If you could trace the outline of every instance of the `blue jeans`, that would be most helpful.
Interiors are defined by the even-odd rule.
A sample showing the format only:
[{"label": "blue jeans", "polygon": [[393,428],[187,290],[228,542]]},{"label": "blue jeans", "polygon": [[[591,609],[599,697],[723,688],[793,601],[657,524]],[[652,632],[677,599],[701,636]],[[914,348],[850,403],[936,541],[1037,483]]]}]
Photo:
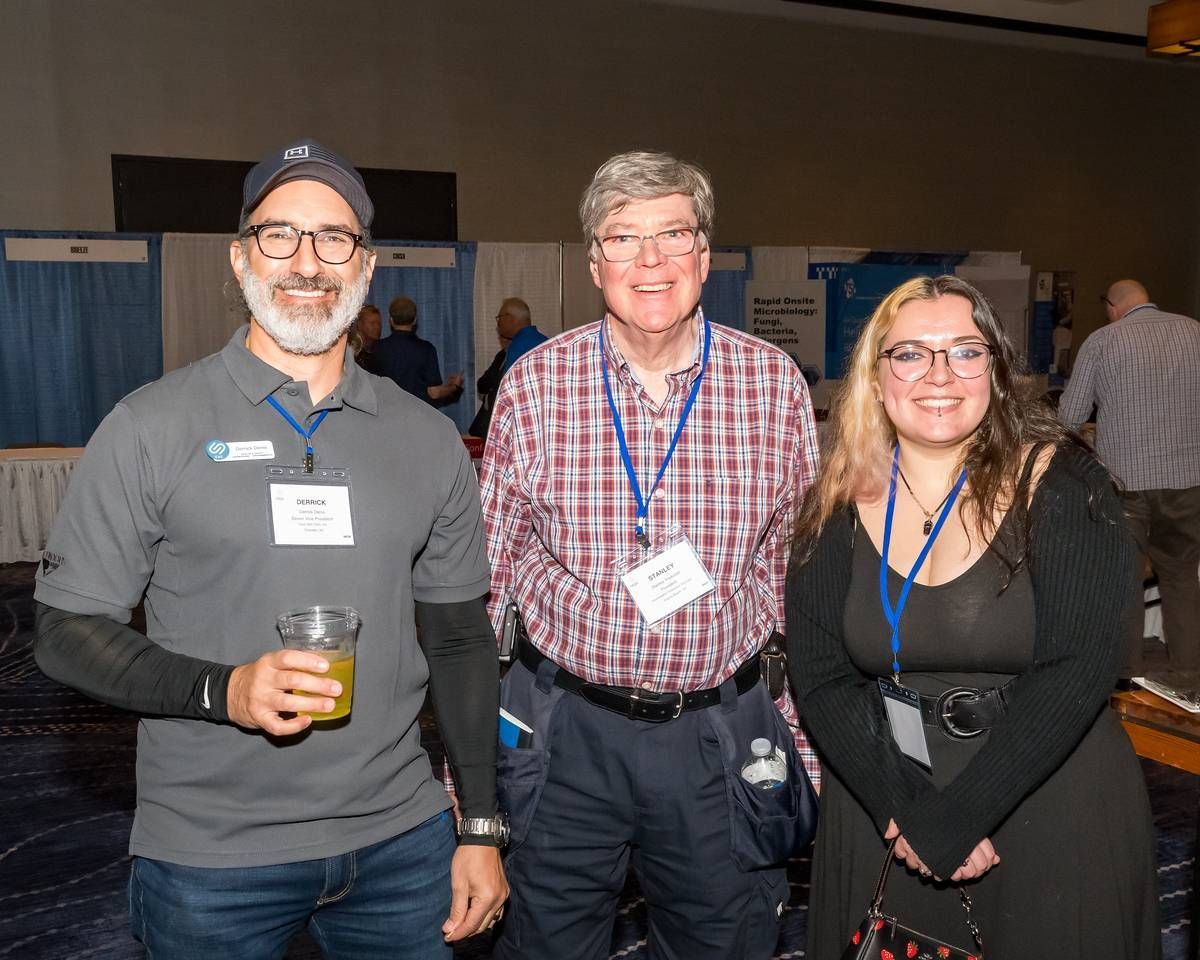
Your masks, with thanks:
[{"label": "blue jeans", "polygon": [[306,926],[326,957],[336,960],[446,960],[453,954],[440,932],[451,905],[449,870],[455,846],[448,814],[443,813],[402,835],[341,856],[263,867],[200,868],[134,857],[129,886],[132,935],[145,946],[147,960],[213,960],[221,957],[242,960],[279,960],[292,937]]}]

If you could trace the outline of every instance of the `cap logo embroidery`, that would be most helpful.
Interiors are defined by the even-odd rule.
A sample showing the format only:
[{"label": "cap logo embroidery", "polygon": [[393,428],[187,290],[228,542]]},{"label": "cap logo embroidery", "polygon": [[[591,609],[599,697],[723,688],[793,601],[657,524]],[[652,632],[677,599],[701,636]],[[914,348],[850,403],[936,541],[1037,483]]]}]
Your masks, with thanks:
[{"label": "cap logo embroidery", "polygon": [[305,159],[309,157],[309,148],[307,144],[302,146],[292,147],[284,152],[283,157],[284,162],[292,160]]}]

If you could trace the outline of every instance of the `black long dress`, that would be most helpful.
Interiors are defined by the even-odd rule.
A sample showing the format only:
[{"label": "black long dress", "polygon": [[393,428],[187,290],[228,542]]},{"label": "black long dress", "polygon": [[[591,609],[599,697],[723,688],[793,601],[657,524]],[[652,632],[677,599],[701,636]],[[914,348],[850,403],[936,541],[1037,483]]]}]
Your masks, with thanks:
[{"label": "black long dress", "polygon": [[[1127,738],[1111,710],[1103,708],[1082,740],[1062,765],[1027,796],[991,835],[1001,864],[969,886],[988,959],[1141,960],[1160,956],[1151,814],[1141,772]],[[999,592],[1008,571],[990,551],[956,579],[933,587],[914,585],[901,623],[903,682],[930,696],[956,685],[983,687],[1002,684],[1031,664],[1035,637],[1034,592],[1027,572],[1020,570],[1006,590]],[[857,800],[827,766],[821,800],[821,817],[814,858],[808,924],[808,958],[818,960],[840,957],[868,905],[886,848],[878,830]],[[854,540],[852,570],[843,623],[846,648],[854,664],[867,676],[890,675],[889,635],[878,594],[879,554],[861,526]],[[923,879],[897,863],[891,872],[883,908],[918,930],[964,947],[972,946],[959,897],[950,886]],[[927,725],[933,782],[940,789],[956,777],[989,736],[956,740]],[[893,570],[889,572],[893,602],[904,580]],[[996,535],[1008,536],[1007,519]]]}]

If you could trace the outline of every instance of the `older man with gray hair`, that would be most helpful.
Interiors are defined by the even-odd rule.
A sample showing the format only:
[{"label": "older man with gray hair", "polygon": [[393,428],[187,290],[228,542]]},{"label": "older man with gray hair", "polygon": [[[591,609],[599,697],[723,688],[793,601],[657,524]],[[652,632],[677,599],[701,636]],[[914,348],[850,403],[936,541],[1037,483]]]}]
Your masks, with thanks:
[{"label": "older man with gray hair", "polygon": [[[489,610],[498,627],[518,623],[515,663],[503,682],[498,791],[513,828],[506,864],[515,895],[495,955],[505,958],[606,958],[616,906],[631,854],[647,901],[651,957],[770,957],[788,892],[783,863],[804,836],[813,798],[801,754],[815,778],[816,767],[789,697],[761,680],[760,651],[782,627],[787,538],[796,502],[816,474],[817,447],[809,396],[796,365],[778,349],[706,318],[699,304],[709,265],[715,198],[706,172],[662,153],[634,152],[613,157],[599,168],[583,197],[580,210],[592,277],[606,301],[604,318],[554,339],[516,361],[500,385],[482,469],[483,504],[492,578]],[[749,784],[740,769],[760,737],[782,768],[773,791]]]}]

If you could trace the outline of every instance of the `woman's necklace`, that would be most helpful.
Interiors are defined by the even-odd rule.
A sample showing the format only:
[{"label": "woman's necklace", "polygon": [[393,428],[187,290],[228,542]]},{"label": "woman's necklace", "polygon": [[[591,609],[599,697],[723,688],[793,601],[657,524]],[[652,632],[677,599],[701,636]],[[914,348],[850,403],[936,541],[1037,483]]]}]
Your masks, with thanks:
[{"label": "woman's necklace", "polygon": [[950,490],[933,511],[926,510],[913,491],[902,471],[897,464],[897,471],[906,489],[918,507],[925,517],[923,525],[923,535],[927,537],[930,535],[932,528],[934,515],[939,512],[950,496]]}]

